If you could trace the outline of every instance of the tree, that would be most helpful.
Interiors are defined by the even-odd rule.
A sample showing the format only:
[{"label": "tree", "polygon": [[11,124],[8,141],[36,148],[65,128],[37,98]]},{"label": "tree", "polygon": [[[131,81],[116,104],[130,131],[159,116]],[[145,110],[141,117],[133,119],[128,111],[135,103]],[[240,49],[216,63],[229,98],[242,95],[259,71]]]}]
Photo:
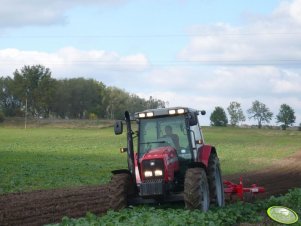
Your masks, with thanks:
[{"label": "tree", "polygon": [[290,106],[286,104],[282,104],[280,107],[280,109],[278,115],[276,116],[277,122],[278,123],[284,123],[280,126],[282,126],[282,129],[286,130],[286,128],[294,123],[296,119],[294,112],[294,111]]},{"label": "tree", "polygon": [[104,91],[105,88],[103,84],[92,79],[78,78],[72,78],[74,79],[57,80],[56,83],[55,101],[52,108],[56,115],[62,118],[68,117],[69,118],[86,118],[92,113],[100,117],[104,116],[102,109],[106,109],[103,105]]},{"label": "tree", "polygon": [[13,91],[14,80],[9,77],[3,78],[5,77],[1,77],[0,80],[0,111],[2,111],[5,116],[18,116],[22,115],[22,113],[20,109],[21,105],[21,104],[20,100],[16,97],[14,96]]},{"label": "tree", "polygon": [[165,102],[161,100],[155,99],[151,96],[150,95],[149,100],[146,101],[146,106],[147,104],[146,108],[149,109],[164,108],[165,108],[166,103]]},{"label": "tree", "polygon": [[76,118],[85,118],[87,113],[95,113],[95,108],[101,101],[99,96],[98,87],[97,81],[90,79],[79,78],[69,79],[69,91],[71,91],[71,99],[69,100],[71,117]]},{"label": "tree", "polygon": [[53,99],[53,95],[55,91],[54,86],[54,79],[51,78],[51,73],[50,69],[45,67],[41,65],[36,65],[32,66],[24,66],[20,71],[16,70],[14,73],[14,83],[13,90],[14,96],[20,100],[22,104],[23,108],[24,108],[26,101],[28,106],[28,112],[33,116],[41,116],[48,117],[50,110],[50,104]]},{"label": "tree", "polygon": [[215,107],[215,109],[212,113],[210,117],[211,125],[216,126],[227,126],[228,120],[225,112],[223,108],[221,107]]},{"label": "tree", "polygon": [[109,119],[114,119],[118,118],[119,119],[123,119],[124,117],[124,111],[128,109],[129,109],[128,102],[129,102],[130,94],[123,90],[116,87],[108,87],[106,90],[106,99],[107,105],[106,110],[107,114],[106,114]]},{"label": "tree", "polygon": [[273,114],[274,113],[270,112],[268,107],[266,107],[266,105],[262,103],[257,100],[252,103],[252,107],[249,109],[247,111],[250,116],[249,117],[250,119],[253,118],[258,121],[258,128],[262,128],[262,123],[265,122],[269,123],[272,118]]},{"label": "tree", "polygon": [[0,111],[4,113],[4,116],[23,116],[26,107],[28,114],[34,117],[49,117],[49,115],[64,118],[87,118],[92,114],[94,118],[124,118],[124,111],[128,110],[132,113],[148,108],[152,108],[165,107],[165,102],[151,97],[147,100],[118,88],[114,87],[106,87],[103,83],[92,79],[78,78],[60,80],[52,79],[50,70],[41,65],[36,65],[32,66],[25,66],[20,70],[16,70],[13,74],[13,79],[10,77],[0,77]]},{"label": "tree", "polygon": [[236,102],[231,102],[228,108],[227,109],[230,116],[230,122],[232,126],[236,126],[239,122],[244,121],[246,120],[242,110],[241,107],[240,103]]},{"label": "tree", "polygon": [[5,119],[4,114],[0,109],[0,123],[4,122]]}]

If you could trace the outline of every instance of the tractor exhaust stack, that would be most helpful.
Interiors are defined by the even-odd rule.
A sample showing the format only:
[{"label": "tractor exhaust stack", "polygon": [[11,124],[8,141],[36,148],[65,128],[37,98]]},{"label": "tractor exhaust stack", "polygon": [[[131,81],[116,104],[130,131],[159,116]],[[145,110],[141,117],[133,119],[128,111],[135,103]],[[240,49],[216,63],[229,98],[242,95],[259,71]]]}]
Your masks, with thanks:
[{"label": "tractor exhaust stack", "polygon": [[134,184],[136,184],[135,166],[134,162],[134,158],[133,141],[133,133],[131,127],[130,115],[128,111],[125,111],[125,118],[127,129],[127,145],[128,163],[128,169],[130,170]]}]

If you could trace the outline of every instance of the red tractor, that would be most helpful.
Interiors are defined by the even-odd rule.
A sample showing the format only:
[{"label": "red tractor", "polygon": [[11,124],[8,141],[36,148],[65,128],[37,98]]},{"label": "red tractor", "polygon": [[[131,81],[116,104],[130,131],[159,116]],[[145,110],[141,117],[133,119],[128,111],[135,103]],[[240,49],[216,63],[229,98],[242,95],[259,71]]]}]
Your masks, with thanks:
[{"label": "red tractor", "polygon": [[[127,129],[127,148],[121,148],[121,152],[127,152],[128,165],[128,169],[118,170],[113,171],[112,179],[109,187],[110,191],[110,207],[115,210],[126,207],[131,202],[143,201],[148,202],[152,201],[163,202],[183,199],[187,209],[199,209],[203,211],[208,211],[210,203],[219,206],[224,206],[224,190],[219,160],[217,154],[216,147],[206,144],[198,121],[198,114],[205,115],[205,111],[200,111],[183,107],[176,107],[174,108],[151,109],[136,113],[133,117],[138,126],[138,130],[134,132],[131,127],[131,118],[129,112],[125,111],[125,121]],[[123,133],[123,121],[115,121],[114,131],[116,135]],[[136,148],[137,152],[134,151],[133,136],[137,137]]]}]

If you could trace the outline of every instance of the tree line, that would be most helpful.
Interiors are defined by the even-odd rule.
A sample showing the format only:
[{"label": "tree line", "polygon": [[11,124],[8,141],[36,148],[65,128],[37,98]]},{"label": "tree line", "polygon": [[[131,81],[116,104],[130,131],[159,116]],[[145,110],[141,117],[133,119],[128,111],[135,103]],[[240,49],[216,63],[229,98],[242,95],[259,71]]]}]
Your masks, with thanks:
[{"label": "tree line", "polygon": [[102,118],[115,119],[124,117],[124,109],[134,112],[149,108],[154,108],[165,107],[165,102],[161,100],[152,98],[151,96],[147,99],[141,98],[134,94],[129,93],[122,89],[115,87],[108,87],[101,82],[91,79],[79,78],[63,79],[59,80],[53,78],[50,69],[40,65],[35,65],[31,66],[25,66],[19,70],[15,70],[12,76],[0,77],[0,115],[7,117],[23,116],[26,114],[30,117],[39,118],[41,117],[46,118],[50,117],[79,119],[88,118]]},{"label": "tree line", "polygon": [[[262,128],[262,123],[268,123],[272,120],[273,114],[265,104],[255,100],[252,105],[247,111],[248,115],[249,115],[249,119],[253,119],[257,121],[258,128]],[[276,116],[277,123],[281,123],[281,128],[285,130],[287,127],[292,126],[296,119],[294,110],[290,106],[286,104],[282,104],[280,107],[279,112]],[[230,117],[230,125],[235,126],[241,122],[245,122],[246,118],[242,110],[240,103],[234,101],[230,103],[230,104],[227,108],[228,113]],[[218,106],[214,110],[210,116],[211,125],[216,126],[228,126],[228,118],[224,109]]]}]

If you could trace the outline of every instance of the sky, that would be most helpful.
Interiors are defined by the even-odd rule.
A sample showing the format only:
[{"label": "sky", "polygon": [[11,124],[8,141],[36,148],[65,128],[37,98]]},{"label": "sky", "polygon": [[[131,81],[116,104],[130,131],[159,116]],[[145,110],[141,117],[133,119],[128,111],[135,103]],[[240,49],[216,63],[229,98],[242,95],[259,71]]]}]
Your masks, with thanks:
[{"label": "sky", "polygon": [[281,104],[287,104],[294,109],[296,118],[295,126],[301,124],[301,0],[260,0],[246,1],[230,0],[226,1],[218,0],[77,0],[70,1],[52,0],[0,0],[0,76],[12,76],[14,71],[26,65],[42,64],[50,69],[54,78],[59,79],[80,77],[91,78],[102,82],[107,86],[114,86],[147,99],[151,96],[168,102],[168,106],[184,106],[207,111],[207,115],[202,119],[204,124],[209,124],[209,117],[216,106],[227,108],[232,101],[239,102],[247,118],[246,124],[256,124],[257,122],[248,118],[247,111],[255,100],[262,102],[274,113],[271,125],[278,125],[275,119]]}]

